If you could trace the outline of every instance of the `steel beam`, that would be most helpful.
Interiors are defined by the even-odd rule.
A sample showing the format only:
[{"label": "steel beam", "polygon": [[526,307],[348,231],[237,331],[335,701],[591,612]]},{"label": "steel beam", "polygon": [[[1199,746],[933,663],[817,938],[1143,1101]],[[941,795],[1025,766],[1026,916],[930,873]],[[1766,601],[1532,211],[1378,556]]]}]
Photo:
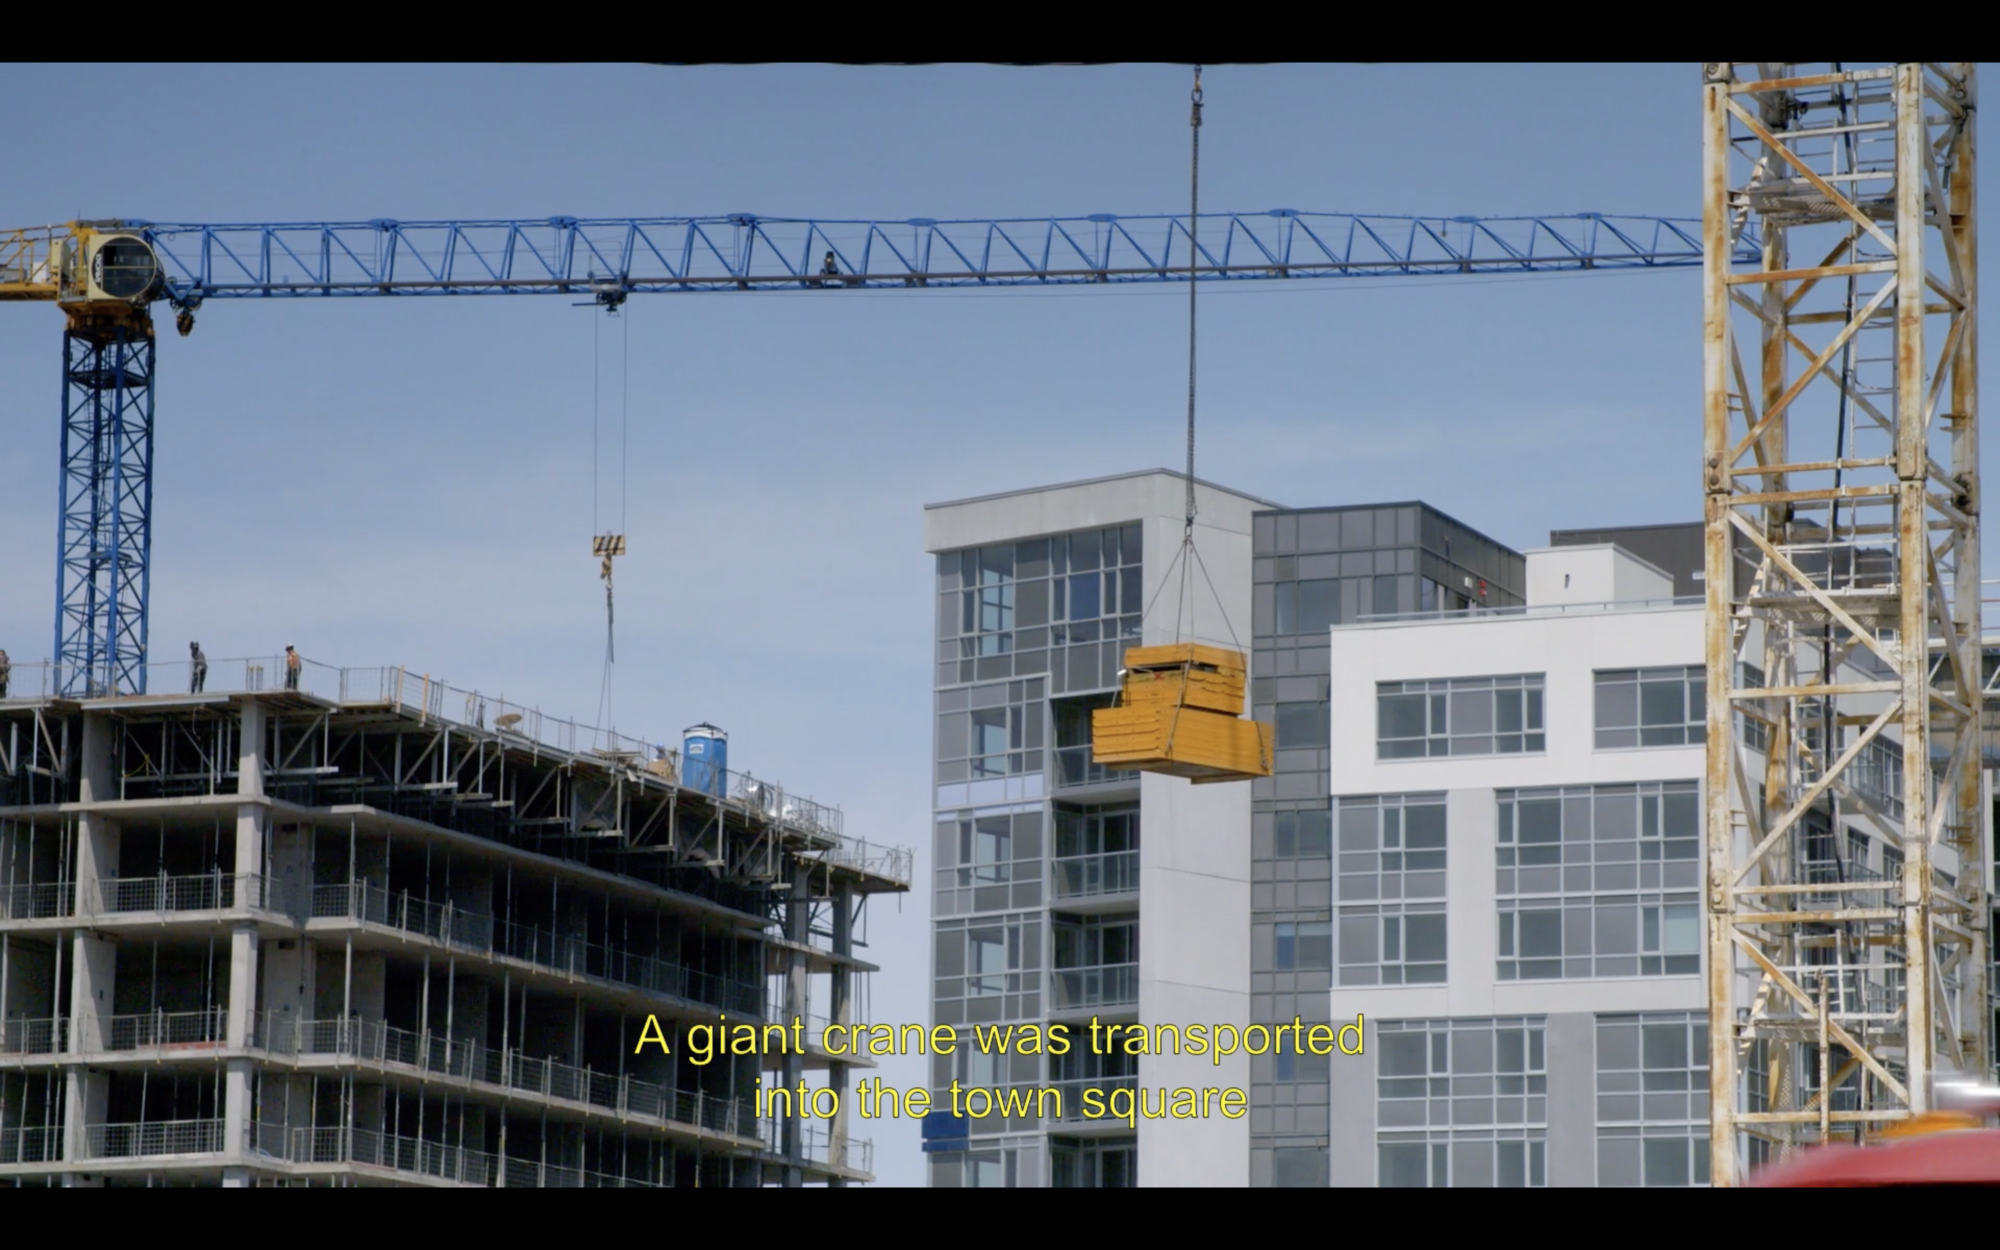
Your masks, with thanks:
[{"label": "steel beam", "polygon": [[[1974,149],[1972,64],[1707,64],[1704,68],[1704,464],[1707,613],[1707,970],[1711,1009],[1711,1182],[1725,1186],[1803,1144],[1844,1138],[1930,1109],[1939,1071],[1989,1072],[1986,880],[1990,817],[1981,798]],[[1756,238],[1757,272],[1729,272]]]}]

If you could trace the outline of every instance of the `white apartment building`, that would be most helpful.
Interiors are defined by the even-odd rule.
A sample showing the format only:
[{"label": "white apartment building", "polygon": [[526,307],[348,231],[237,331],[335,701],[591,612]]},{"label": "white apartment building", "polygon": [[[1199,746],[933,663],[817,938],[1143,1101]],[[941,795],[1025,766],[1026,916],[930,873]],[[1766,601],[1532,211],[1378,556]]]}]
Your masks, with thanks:
[{"label": "white apartment building", "polygon": [[[1554,547],[1527,553],[1527,607],[1367,620],[1331,628],[1330,701],[1333,903],[1328,923],[1279,926],[1269,937],[1283,964],[1329,969],[1334,1023],[1366,1017],[1367,1054],[1329,1059],[1328,1171],[1333,1186],[1602,1186],[1702,1184],[1707,1178],[1707,1008],[1703,967],[1701,788],[1705,757],[1704,606],[1699,598],[1673,598],[1673,577],[1616,545]],[[1850,807],[1838,820],[1808,821],[1803,854],[1836,873],[1893,871],[1893,852]],[[1874,770],[1881,809],[1899,811],[1898,749],[1883,741]]]}]

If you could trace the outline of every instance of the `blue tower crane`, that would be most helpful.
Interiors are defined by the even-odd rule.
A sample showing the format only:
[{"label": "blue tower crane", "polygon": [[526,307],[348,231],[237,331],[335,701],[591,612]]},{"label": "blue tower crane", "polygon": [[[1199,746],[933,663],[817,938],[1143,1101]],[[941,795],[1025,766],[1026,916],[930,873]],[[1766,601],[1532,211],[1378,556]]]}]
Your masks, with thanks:
[{"label": "blue tower crane", "polygon": [[[1362,216],[1278,210],[1200,215],[1201,240],[1191,257],[1186,215],[1060,217],[998,220],[823,220],[735,214],[705,217],[218,224],[88,221],[0,232],[0,301],[54,301],[64,312],[54,688],[63,695],[144,694],[146,689],[156,346],[151,306],[165,301],[184,336],[208,300],[550,294],[583,295],[612,308],[634,293],[1007,287],[1195,281],[1248,281],[1682,268],[1701,266],[1700,220],[1592,214],[1515,218]],[[1759,243],[1746,231],[1736,261],[1755,264]]]}]

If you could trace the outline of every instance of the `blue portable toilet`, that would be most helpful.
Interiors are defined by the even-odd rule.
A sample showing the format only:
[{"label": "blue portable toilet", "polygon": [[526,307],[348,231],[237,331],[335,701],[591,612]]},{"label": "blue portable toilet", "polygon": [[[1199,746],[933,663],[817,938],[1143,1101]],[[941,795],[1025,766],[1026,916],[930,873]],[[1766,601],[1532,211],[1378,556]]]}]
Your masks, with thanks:
[{"label": "blue portable toilet", "polygon": [[723,797],[727,767],[727,734],[707,722],[684,730],[682,774],[684,787]]}]

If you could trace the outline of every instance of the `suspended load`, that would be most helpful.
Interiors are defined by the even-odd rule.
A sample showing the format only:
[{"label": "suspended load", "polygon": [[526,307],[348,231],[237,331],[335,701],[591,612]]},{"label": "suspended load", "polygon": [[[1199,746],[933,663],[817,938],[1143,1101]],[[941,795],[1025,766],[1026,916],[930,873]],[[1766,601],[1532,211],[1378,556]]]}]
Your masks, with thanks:
[{"label": "suspended load", "polygon": [[1272,775],[1273,729],[1268,724],[1242,719],[1247,671],[1243,653],[1193,643],[1129,649],[1119,705],[1094,711],[1092,719],[1093,763],[1186,778],[1196,784],[1236,781]]}]

